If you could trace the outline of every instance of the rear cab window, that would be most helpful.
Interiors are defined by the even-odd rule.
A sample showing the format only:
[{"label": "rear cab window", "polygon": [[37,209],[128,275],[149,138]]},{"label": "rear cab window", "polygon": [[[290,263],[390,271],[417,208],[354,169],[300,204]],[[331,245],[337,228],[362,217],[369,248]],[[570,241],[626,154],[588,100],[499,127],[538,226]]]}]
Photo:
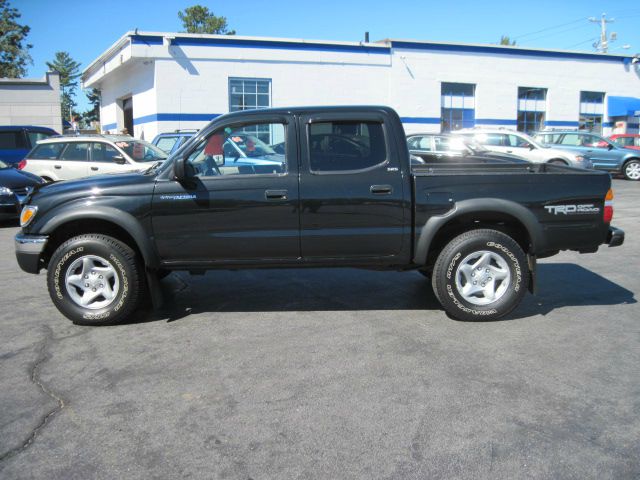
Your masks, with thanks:
[{"label": "rear cab window", "polygon": [[312,173],[335,173],[354,172],[371,169],[387,163],[387,146],[385,138],[383,123],[379,121],[321,121],[310,123],[307,130],[308,140],[310,169]]}]

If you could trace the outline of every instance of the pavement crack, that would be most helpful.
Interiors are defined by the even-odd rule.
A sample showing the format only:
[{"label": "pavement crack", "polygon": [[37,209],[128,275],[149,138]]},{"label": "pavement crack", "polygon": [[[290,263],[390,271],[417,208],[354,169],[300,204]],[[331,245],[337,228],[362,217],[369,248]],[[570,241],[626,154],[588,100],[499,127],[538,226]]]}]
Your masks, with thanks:
[{"label": "pavement crack", "polygon": [[62,397],[44,383],[40,377],[40,372],[41,366],[52,357],[48,351],[48,347],[54,340],[52,330],[48,327],[44,327],[46,331],[46,335],[40,343],[37,357],[30,369],[30,377],[31,382],[38,386],[44,393],[56,402],[56,406],[41,417],[39,423],[30,432],[21,444],[5,452],[0,454],[0,462],[5,461],[30,447],[33,443],[38,435],[51,419],[65,407],[65,402]]}]

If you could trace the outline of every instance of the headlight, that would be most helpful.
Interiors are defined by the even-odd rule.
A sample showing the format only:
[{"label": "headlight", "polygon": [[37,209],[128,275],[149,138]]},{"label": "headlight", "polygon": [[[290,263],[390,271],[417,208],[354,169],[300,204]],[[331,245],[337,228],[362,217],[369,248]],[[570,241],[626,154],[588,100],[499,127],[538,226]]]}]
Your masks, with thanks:
[{"label": "headlight", "polygon": [[583,162],[585,159],[585,157],[581,155],[576,155],[575,157],[575,161],[579,162]]},{"label": "headlight", "polygon": [[22,210],[20,217],[20,227],[24,227],[30,223],[35,216],[37,212],[37,206],[31,205],[26,205]]},{"label": "headlight", "polygon": [[0,196],[8,196],[13,195],[13,191],[7,187],[0,186]]}]

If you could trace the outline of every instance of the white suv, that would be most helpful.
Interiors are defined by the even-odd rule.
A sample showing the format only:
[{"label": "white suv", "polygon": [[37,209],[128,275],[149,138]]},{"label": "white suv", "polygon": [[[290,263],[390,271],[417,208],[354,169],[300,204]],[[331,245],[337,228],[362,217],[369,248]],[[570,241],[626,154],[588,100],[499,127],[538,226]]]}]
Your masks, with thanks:
[{"label": "white suv", "polygon": [[56,136],[39,142],[25,157],[26,164],[23,170],[42,177],[46,181],[52,181],[67,180],[105,173],[117,173],[142,170],[148,168],[153,162],[163,160],[167,157],[166,153],[145,141],[122,135],[79,135],[75,136]]},{"label": "white suv", "polygon": [[579,153],[569,151],[551,147],[537,141],[528,135],[519,131],[504,129],[476,129],[466,129],[450,132],[454,135],[461,135],[472,139],[492,151],[516,155],[533,163],[551,163],[572,166],[582,168],[593,168],[590,160]]}]

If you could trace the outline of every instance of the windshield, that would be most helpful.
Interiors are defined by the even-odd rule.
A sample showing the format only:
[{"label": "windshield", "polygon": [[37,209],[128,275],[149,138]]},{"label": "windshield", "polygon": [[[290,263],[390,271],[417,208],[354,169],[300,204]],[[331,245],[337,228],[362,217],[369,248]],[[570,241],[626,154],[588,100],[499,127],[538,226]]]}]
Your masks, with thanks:
[{"label": "windshield", "polygon": [[135,140],[120,141],[116,141],[115,144],[120,148],[132,159],[137,162],[153,162],[166,159],[167,155],[165,152],[153,145],[143,140]]}]

